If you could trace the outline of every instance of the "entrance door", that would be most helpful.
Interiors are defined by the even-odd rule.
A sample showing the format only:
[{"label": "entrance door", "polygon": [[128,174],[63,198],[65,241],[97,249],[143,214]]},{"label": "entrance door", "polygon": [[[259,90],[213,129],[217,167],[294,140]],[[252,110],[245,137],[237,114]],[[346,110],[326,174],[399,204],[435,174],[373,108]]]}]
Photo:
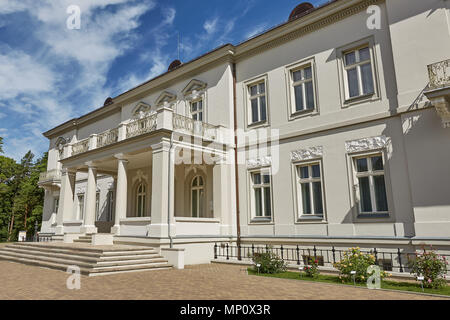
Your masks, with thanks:
[{"label": "entrance door", "polygon": [[115,206],[114,201],[114,191],[110,190],[107,194],[107,198],[103,206],[100,206],[100,198],[98,193],[96,201],[96,220],[95,225],[98,229],[98,233],[111,233],[111,229],[114,224],[114,210]]}]

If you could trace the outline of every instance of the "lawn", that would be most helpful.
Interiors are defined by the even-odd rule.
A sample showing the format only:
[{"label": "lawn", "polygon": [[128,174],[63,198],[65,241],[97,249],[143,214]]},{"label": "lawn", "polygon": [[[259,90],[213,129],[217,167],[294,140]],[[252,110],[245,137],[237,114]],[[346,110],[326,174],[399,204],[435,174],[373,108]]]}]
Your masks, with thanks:
[{"label": "lawn", "polygon": [[[303,273],[287,271],[287,272],[275,274],[266,274],[258,273],[251,268],[248,268],[248,274],[252,275],[270,277],[308,281],[328,283],[346,285],[355,285],[351,282],[343,282],[338,276],[328,275],[318,275],[318,277],[314,279],[309,277],[306,277]],[[423,292],[419,283],[397,282],[398,281],[381,280],[381,288],[384,289],[404,291],[409,291],[413,292],[434,294],[445,295],[450,296],[450,286],[447,286],[441,289],[436,289],[424,288]],[[362,287],[366,287],[366,283],[356,283],[356,286]]]}]

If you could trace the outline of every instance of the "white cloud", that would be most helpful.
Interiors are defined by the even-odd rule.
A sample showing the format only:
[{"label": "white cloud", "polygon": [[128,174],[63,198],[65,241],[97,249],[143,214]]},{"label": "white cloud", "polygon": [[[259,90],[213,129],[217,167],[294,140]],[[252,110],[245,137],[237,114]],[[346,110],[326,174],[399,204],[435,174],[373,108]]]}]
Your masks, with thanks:
[{"label": "white cloud", "polygon": [[203,27],[207,33],[208,35],[215,33],[217,29],[217,26],[218,18],[216,18],[212,20],[208,20],[204,23]]},{"label": "white cloud", "polygon": [[264,23],[256,26],[252,29],[246,33],[245,38],[248,39],[257,35],[263,32],[267,27],[268,26]]}]

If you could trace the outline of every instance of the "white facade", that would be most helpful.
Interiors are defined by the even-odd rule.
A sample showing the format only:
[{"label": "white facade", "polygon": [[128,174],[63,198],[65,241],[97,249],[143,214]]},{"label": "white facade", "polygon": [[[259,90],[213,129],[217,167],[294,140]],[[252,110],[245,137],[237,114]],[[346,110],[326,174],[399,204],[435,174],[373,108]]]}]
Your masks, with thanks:
[{"label": "white facade", "polygon": [[[424,243],[448,247],[450,243],[450,133],[450,78],[441,70],[448,70],[450,55],[450,2],[443,0],[338,0],[236,46],[226,45],[188,63],[184,64],[117,97],[91,113],[63,124],[45,133],[50,140],[48,171],[39,182],[46,189],[42,233],[61,235],[68,233],[114,233],[116,242],[137,242],[186,248],[186,264],[211,261],[214,242],[235,241],[239,232],[242,242],[415,246]],[[367,8],[373,4],[381,9],[381,29],[369,29]],[[268,151],[247,137],[260,136],[269,131]],[[427,66],[432,65],[440,72],[429,75]]]}]

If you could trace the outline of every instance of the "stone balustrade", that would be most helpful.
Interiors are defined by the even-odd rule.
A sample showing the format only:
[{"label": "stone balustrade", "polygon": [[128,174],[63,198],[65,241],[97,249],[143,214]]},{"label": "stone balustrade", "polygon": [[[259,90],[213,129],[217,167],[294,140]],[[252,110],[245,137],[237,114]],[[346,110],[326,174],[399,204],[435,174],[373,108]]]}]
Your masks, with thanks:
[{"label": "stone balustrade", "polygon": [[429,89],[435,89],[447,87],[450,87],[450,59],[435,63],[428,66],[428,72],[430,81],[429,85]]},{"label": "stone balustrade", "polygon": [[172,110],[168,108],[161,108],[155,113],[142,118],[122,123],[117,127],[98,134],[92,134],[90,137],[66,146],[70,150],[64,156],[64,158],[81,154],[91,150],[104,147],[120,141],[128,139],[155,131],[160,129],[164,129],[198,137],[206,140],[213,141],[218,139],[220,127],[211,125],[200,121],[196,121],[190,118],[178,114],[174,114]]},{"label": "stone balustrade", "polygon": [[61,179],[61,171],[57,169],[53,169],[45,172],[40,173],[39,182],[39,184],[41,184],[52,181],[60,181]]}]

